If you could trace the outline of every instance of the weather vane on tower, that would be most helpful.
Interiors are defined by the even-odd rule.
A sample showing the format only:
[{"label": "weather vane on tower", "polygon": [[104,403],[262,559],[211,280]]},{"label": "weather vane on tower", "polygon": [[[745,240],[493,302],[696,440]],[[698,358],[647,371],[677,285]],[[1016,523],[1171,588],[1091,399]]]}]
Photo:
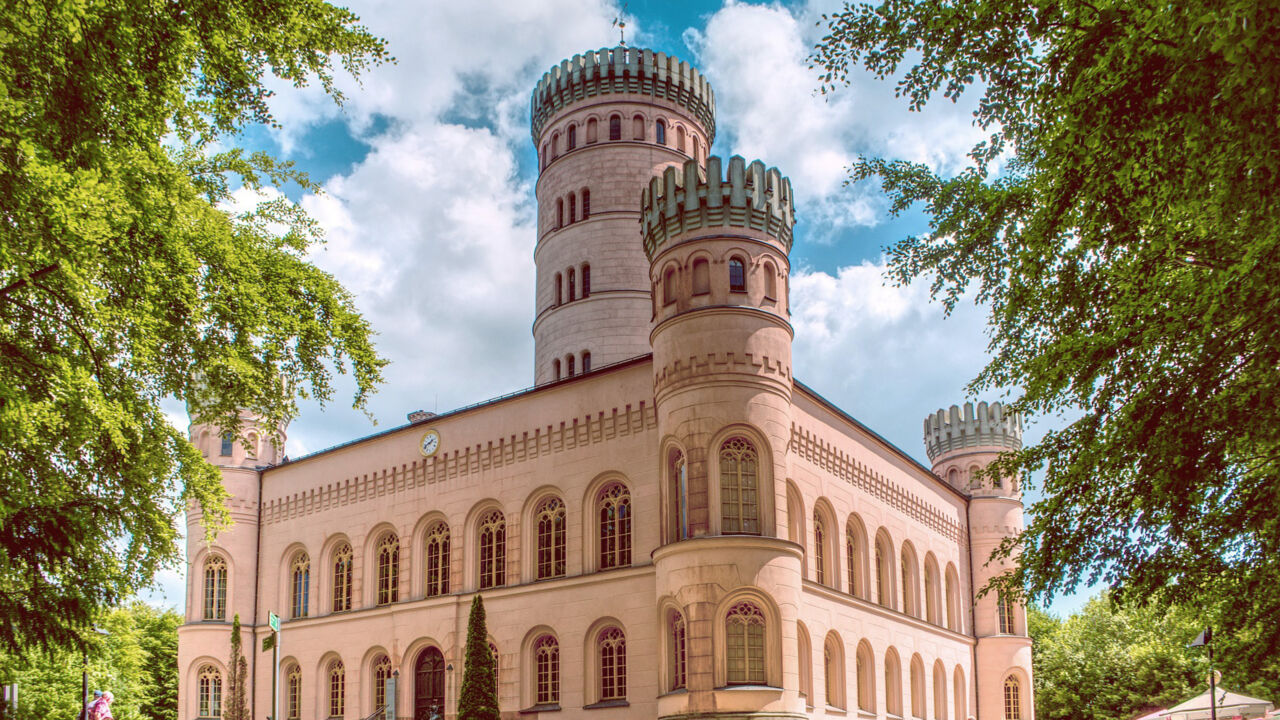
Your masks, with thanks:
[{"label": "weather vane on tower", "polygon": [[627,8],[627,4],[624,3],[619,13],[612,22],[612,26],[619,28],[620,38],[620,45],[624,47],[626,46],[625,35],[625,30],[626,24],[624,18]]}]

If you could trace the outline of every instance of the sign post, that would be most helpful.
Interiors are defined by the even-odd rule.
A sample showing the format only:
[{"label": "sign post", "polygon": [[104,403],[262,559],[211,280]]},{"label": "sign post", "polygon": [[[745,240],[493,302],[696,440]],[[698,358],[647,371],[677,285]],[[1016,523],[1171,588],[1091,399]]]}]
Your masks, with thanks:
[{"label": "sign post", "polygon": [[271,701],[271,709],[270,720],[278,720],[279,699],[278,694],[279,660],[279,651],[281,638],[280,629],[280,618],[275,612],[268,612],[268,624],[272,634],[263,640],[263,650],[270,648],[273,652],[272,666]]}]

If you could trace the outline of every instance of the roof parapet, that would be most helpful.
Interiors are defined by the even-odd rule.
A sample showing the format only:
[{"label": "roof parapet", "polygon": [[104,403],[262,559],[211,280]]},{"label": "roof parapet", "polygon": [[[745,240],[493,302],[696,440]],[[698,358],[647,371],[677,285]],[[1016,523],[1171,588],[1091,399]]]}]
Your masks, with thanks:
[{"label": "roof parapet", "polygon": [[923,434],[927,454],[931,462],[946,453],[973,447],[997,447],[1015,451],[1022,447],[1022,419],[1020,414],[1006,411],[1000,402],[979,402],[976,408],[972,402],[966,402],[963,407],[963,416],[960,406],[952,405],[948,412],[940,409],[924,419]]}]

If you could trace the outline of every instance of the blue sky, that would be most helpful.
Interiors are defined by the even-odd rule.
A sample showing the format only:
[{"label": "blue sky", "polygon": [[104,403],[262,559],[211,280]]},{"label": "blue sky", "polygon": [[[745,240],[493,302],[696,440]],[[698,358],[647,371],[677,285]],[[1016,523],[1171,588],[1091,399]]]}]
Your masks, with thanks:
[{"label": "blue sky", "polygon": [[[532,385],[532,352],[535,149],[528,134],[528,99],[534,83],[549,67],[572,54],[616,44],[620,4],[596,0],[546,0],[526,5],[497,0],[424,4],[368,0],[350,5],[372,32],[386,38],[399,62],[370,70],[360,81],[340,80],[349,101],[341,110],[314,88],[279,87],[272,107],[283,129],[252,128],[239,142],[293,161],[325,187],[321,196],[286,188],[326,229],[328,241],[311,259],[343,281],[379,334],[378,348],[391,362],[385,387],[369,403],[373,420],[345,406],[349,384],[323,409],[309,402],[289,429],[287,451],[295,457],[403,423],[406,413],[417,409],[444,411]],[[822,0],[768,4],[634,0],[626,5],[627,43],[673,54],[698,66],[717,91],[717,134],[712,154],[761,159],[791,177],[797,198],[792,290],[795,376],[926,464],[920,430],[925,414],[967,399],[965,387],[986,361],[985,313],[968,303],[946,318],[923,284],[894,288],[883,279],[883,248],[897,239],[929,229],[921,212],[890,218],[885,199],[873,183],[845,187],[846,169],[860,154],[910,159],[950,173],[964,165],[966,151],[982,136],[971,123],[973,97],[937,102],[920,113],[909,112],[888,83],[861,75],[830,97],[819,96],[817,73],[807,67],[806,55],[823,33],[816,20],[840,5]],[[156,598],[173,604],[183,600],[179,573],[163,576]],[[1083,603],[1079,597],[1054,604],[1063,613]],[[181,408],[173,407],[173,420],[186,426]]]}]

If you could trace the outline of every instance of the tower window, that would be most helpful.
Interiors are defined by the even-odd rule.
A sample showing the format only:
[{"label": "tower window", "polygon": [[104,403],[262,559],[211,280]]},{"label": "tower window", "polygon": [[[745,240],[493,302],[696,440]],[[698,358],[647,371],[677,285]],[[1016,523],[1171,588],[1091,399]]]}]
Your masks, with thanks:
[{"label": "tower window", "polygon": [[687,679],[686,628],[684,617],[679,613],[672,610],[670,619],[671,647],[672,655],[670,660],[671,672],[670,690],[674,690],[686,687]]},{"label": "tower window", "polygon": [[220,455],[228,457],[232,455],[233,443],[233,435],[229,432],[225,432],[221,437],[221,442]]},{"label": "tower window", "polygon": [[227,566],[226,560],[218,555],[212,555],[206,561],[204,567],[204,606],[203,619],[208,620],[226,620],[226,610]]},{"label": "tower window", "polygon": [[566,359],[567,367],[567,375],[572,378],[575,374],[575,359],[573,355],[569,355]]},{"label": "tower window", "polygon": [[1004,683],[1004,716],[1005,720],[1021,720],[1020,687],[1018,680],[1013,676],[1009,676]]},{"label": "tower window", "polygon": [[726,657],[727,682],[731,685],[740,685],[747,684],[762,685],[766,683],[765,660],[765,619],[759,608],[749,602],[741,602],[730,609],[725,617]]},{"label": "tower window", "polygon": [[570,225],[576,221],[576,196],[574,193],[570,193],[568,197],[569,219]]},{"label": "tower window", "polygon": [[542,147],[540,156],[541,166],[542,169],[545,169],[549,161],[549,147],[547,143],[544,143]]},{"label": "tower window", "polygon": [[776,271],[771,263],[765,262],[762,268],[764,276],[764,295],[766,299],[775,300],[777,296],[777,282]]},{"label": "tower window", "polygon": [[563,303],[563,293],[562,291],[563,287],[561,273],[556,273],[555,278],[555,305],[558,306]]},{"label": "tower window", "polygon": [[571,302],[576,299],[576,290],[575,269],[570,268],[567,275],[568,281],[568,300]]},{"label": "tower window", "polygon": [[591,368],[591,353],[588,351],[583,351],[582,356],[582,365],[581,369],[583,374],[590,372]]},{"label": "tower window", "polygon": [[1015,629],[1013,607],[1012,603],[1004,592],[1000,591],[997,598],[999,629],[1001,634],[1015,634]]},{"label": "tower window", "polygon": [[676,133],[677,143],[676,147],[679,152],[684,152],[686,148],[686,134],[683,127],[678,127]]},{"label": "tower window", "polygon": [[686,484],[686,462],[683,453],[677,449],[671,449],[669,457],[668,476],[668,505],[669,509],[668,524],[668,534],[671,541],[683,540],[686,536],[686,513],[685,506]]},{"label": "tower window", "polygon": [[621,115],[614,115],[610,117],[609,124],[609,141],[621,140]]},{"label": "tower window", "polygon": [[642,115],[636,114],[633,119],[633,139],[643,141],[645,138],[645,120]]},{"label": "tower window", "polygon": [[666,145],[666,126],[664,120],[657,120],[655,124],[655,139],[657,144]]},{"label": "tower window", "polygon": [[745,266],[743,261],[739,257],[730,258],[729,265],[730,292],[746,292],[746,285]]},{"label": "tower window", "polygon": [[694,295],[702,295],[710,293],[709,268],[709,262],[704,258],[699,258],[694,261],[692,269],[692,274],[693,286],[692,291]]},{"label": "tower window", "polygon": [[588,219],[590,212],[590,193],[588,189],[584,188],[581,190],[582,206],[582,211],[581,218],[584,220]]},{"label": "tower window", "polygon": [[597,119],[593,117],[588,120],[586,134],[586,144],[592,144],[598,141],[598,123]]},{"label": "tower window", "polygon": [[676,297],[675,280],[676,272],[673,267],[667,269],[664,274],[663,287],[663,300],[664,304],[669,304],[675,302]]},{"label": "tower window", "polygon": [[577,142],[576,125],[570,125],[567,132],[567,149],[571,151],[576,148]]},{"label": "tower window", "polygon": [[560,149],[560,138],[559,133],[554,133],[552,139],[551,145],[552,151],[552,159],[558,156]]},{"label": "tower window", "polygon": [[553,359],[553,370],[554,380],[561,380],[561,361],[558,359]]},{"label": "tower window", "polygon": [[[590,296],[591,288],[591,278],[590,274],[591,270],[590,265],[584,263],[581,270],[582,290],[582,298],[586,298]],[[584,214],[586,209],[584,205]]]},{"label": "tower window", "polygon": [[743,437],[734,437],[724,442],[719,451],[722,533],[759,534],[758,509],[758,455],[753,445]]}]

